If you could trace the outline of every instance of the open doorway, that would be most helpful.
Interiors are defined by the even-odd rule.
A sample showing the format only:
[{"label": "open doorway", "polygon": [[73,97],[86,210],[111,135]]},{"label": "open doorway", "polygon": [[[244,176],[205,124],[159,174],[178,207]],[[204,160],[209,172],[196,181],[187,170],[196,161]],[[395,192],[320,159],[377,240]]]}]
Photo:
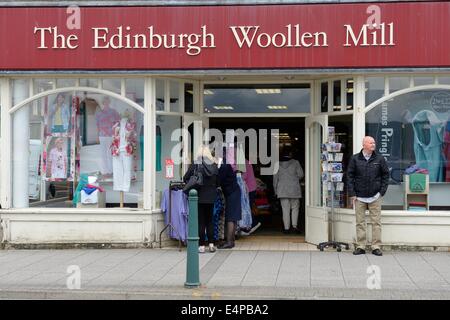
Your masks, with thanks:
[{"label": "open doorway", "polygon": [[[262,168],[270,166],[263,164],[258,153],[256,163],[251,163],[253,168],[257,186],[255,204],[253,214],[254,219],[261,224],[259,228],[248,237],[242,237],[242,239],[260,239],[260,237],[279,240],[284,239],[289,241],[293,240],[303,242],[305,233],[305,193],[304,178],[300,180],[301,188],[301,197],[299,200],[299,211],[298,215],[297,232],[291,229],[289,233],[284,233],[283,218],[282,210],[280,201],[275,194],[273,183],[273,174],[262,174]],[[269,134],[271,129],[278,129],[279,150],[272,150],[279,155],[285,149],[289,148],[292,152],[292,158],[298,160],[304,173],[305,171],[305,123],[304,118],[289,118],[285,117],[271,118],[252,118],[248,117],[238,118],[217,118],[211,117],[209,120],[209,127],[220,130],[224,134],[226,130],[234,129],[232,130],[242,129],[244,132],[252,128],[258,132],[262,129],[266,129]],[[246,159],[249,159],[249,140],[245,142],[245,149]],[[257,144],[259,145],[261,137],[258,134],[258,139]],[[267,143],[271,143],[269,138]],[[272,151],[268,145],[268,150]],[[292,226],[292,216],[291,221]]]}]

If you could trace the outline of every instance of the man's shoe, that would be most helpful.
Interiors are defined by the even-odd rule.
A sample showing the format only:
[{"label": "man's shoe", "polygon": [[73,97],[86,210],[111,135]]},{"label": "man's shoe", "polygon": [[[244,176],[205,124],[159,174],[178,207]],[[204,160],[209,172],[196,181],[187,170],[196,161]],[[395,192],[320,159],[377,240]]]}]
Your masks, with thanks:
[{"label": "man's shoe", "polygon": [[209,244],[209,252],[212,253],[216,252],[216,248],[215,248],[214,244]]},{"label": "man's shoe", "polygon": [[205,246],[199,246],[198,252],[201,253],[205,253]]},{"label": "man's shoe", "polygon": [[356,248],[353,252],[353,255],[356,255],[365,254],[365,250],[360,248]]},{"label": "man's shoe", "polygon": [[234,243],[229,243],[227,242],[223,244],[218,246],[217,248],[220,249],[230,249],[234,247]]},{"label": "man's shoe", "polygon": [[373,254],[377,256],[382,256],[382,251],[379,249],[375,249],[372,251],[372,255]]}]

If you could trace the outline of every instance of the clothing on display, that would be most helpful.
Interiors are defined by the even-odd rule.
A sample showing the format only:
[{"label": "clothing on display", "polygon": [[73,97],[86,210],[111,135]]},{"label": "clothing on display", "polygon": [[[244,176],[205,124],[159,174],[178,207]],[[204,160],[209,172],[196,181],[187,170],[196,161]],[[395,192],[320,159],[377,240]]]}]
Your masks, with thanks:
[{"label": "clothing on display", "polygon": [[238,224],[240,228],[245,229],[250,229],[252,226],[252,219],[251,210],[249,202],[248,192],[245,183],[240,174],[237,174],[237,182],[241,191],[241,203],[242,219],[238,221],[240,222]]},{"label": "clothing on display", "polygon": [[162,164],[161,159],[162,151],[161,153],[162,144],[162,140],[161,129],[159,125],[157,125],[156,128],[156,137],[155,141],[156,147],[156,171],[158,172],[162,170]]},{"label": "clothing on display", "polygon": [[446,159],[445,168],[445,180],[446,182],[450,182],[450,121],[447,121],[446,125],[446,129],[444,135],[444,146],[443,153]]},{"label": "clothing on display", "polygon": [[120,116],[118,112],[114,109],[110,107],[105,107],[104,109],[98,108],[95,114],[96,123],[98,131],[100,147],[100,158],[101,162],[100,166],[100,170],[102,174],[112,174],[112,160],[110,148],[112,143],[113,129],[113,125],[119,121],[120,121]]},{"label": "clothing on display", "polygon": [[[170,238],[180,240],[184,242],[187,238],[188,232],[188,222],[189,210],[188,201],[187,197],[182,190],[172,190],[171,193],[170,221],[173,227],[168,229],[170,230],[169,236]],[[169,222],[169,189],[164,190],[161,205],[161,209],[165,216],[165,223],[168,224]]]},{"label": "clothing on display", "polygon": [[51,118],[50,123],[51,132],[54,133],[58,133],[67,132],[69,127],[70,114],[70,110],[68,105],[64,103],[65,104],[63,104],[59,106],[57,104],[53,104],[50,108],[49,113]]},{"label": "clothing on display", "polygon": [[66,153],[63,149],[59,150],[57,147],[53,147],[50,152],[48,159],[51,163],[51,168],[50,166],[51,174],[51,178],[67,179],[67,164],[68,162]]},{"label": "clothing on display", "polygon": [[133,155],[136,149],[136,139],[135,124],[127,118],[123,118],[113,126],[113,140],[111,146],[111,151],[113,158],[112,168],[113,170],[113,190],[128,192],[130,188]]},{"label": "clothing on display", "polygon": [[416,164],[421,168],[427,169],[429,172],[429,182],[442,182],[444,175],[444,166],[445,160],[442,153],[443,141],[443,125],[440,119],[431,110],[424,110],[417,113],[412,120],[414,132],[414,147]]}]

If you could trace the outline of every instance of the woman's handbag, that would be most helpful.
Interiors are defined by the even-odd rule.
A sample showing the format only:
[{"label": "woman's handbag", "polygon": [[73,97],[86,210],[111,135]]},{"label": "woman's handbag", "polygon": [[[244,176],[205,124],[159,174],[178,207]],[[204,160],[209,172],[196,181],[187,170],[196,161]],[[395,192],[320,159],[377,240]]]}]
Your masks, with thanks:
[{"label": "woman's handbag", "polygon": [[203,184],[203,175],[200,168],[199,169],[199,165],[195,165],[193,174],[190,177],[188,181],[183,189],[184,192],[187,193],[192,189],[194,188],[195,189],[201,187]]}]

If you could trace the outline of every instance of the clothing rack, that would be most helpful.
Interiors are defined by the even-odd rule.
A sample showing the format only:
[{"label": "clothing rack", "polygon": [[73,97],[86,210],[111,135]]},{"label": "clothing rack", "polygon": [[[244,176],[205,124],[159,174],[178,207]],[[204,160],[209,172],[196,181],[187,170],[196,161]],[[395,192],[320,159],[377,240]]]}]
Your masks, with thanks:
[{"label": "clothing rack", "polygon": [[169,229],[169,238],[171,234],[171,227],[177,233],[179,237],[178,242],[179,240],[179,249],[181,252],[181,236],[179,232],[174,226],[172,223],[172,214],[171,210],[172,204],[171,200],[172,190],[176,190],[183,189],[185,185],[186,184],[182,181],[170,181],[169,184],[169,196],[168,217],[168,222],[166,226],[164,227],[160,233],[160,239],[159,244],[161,249],[162,245],[162,234],[168,227]]}]

